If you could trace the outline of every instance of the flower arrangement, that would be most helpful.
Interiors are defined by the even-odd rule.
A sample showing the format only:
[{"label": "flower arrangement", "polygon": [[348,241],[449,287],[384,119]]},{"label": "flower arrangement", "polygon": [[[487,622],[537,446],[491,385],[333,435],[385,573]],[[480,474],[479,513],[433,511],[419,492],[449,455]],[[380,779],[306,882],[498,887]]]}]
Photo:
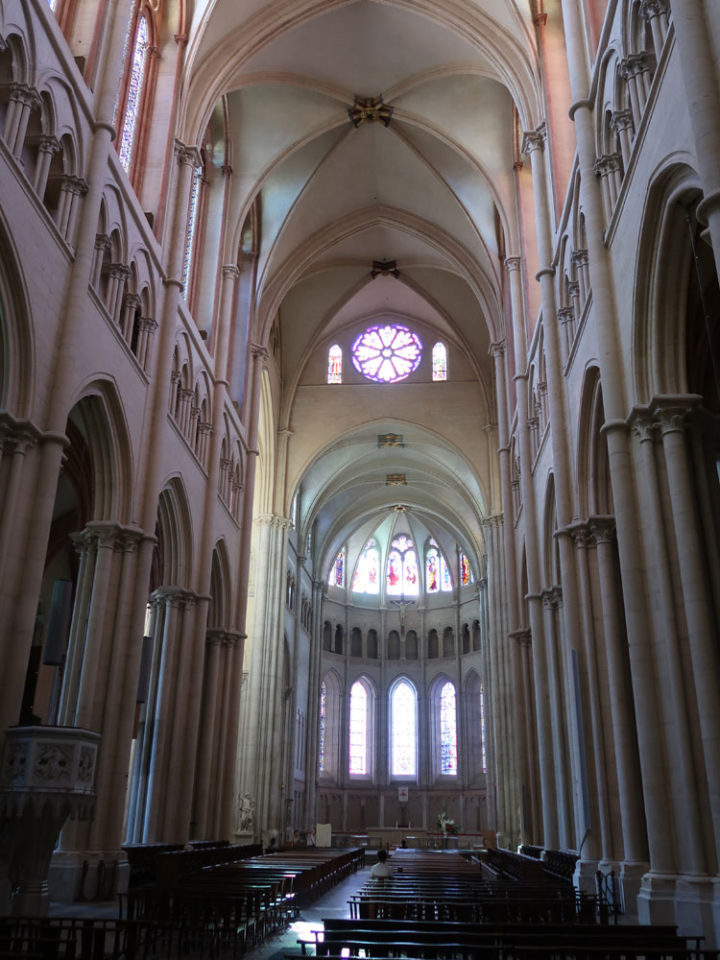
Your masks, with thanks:
[{"label": "flower arrangement", "polygon": [[454,820],[447,817],[446,811],[443,809],[438,816],[436,821],[438,830],[441,832],[444,837],[451,835],[457,835],[458,830]]}]

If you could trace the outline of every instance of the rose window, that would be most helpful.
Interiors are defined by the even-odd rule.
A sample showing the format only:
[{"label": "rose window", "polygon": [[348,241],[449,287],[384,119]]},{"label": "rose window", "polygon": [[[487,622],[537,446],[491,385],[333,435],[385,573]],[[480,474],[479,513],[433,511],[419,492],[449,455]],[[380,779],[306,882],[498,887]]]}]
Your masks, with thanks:
[{"label": "rose window", "polygon": [[422,359],[422,344],[418,336],[402,325],[393,324],[371,326],[356,338],[352,347],[352,357],[355,368],[366,378],[378,382],[393,383],[405,379],[416,370]]}]

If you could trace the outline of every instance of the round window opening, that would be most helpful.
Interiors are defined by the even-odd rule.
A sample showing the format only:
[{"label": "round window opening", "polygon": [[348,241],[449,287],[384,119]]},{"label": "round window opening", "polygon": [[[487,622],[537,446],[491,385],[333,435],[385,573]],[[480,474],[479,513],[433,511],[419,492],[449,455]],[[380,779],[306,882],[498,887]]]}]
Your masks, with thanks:
[{"label": "round window opening", "polygon": [[375,382],[392,383],[403,380],[416,370],[422,360],[422,343],[417,335],[404,326],[396,324],[374,325],[367,329],[356,338],[352,346],[352,357],[355,368],[366,378]]}]

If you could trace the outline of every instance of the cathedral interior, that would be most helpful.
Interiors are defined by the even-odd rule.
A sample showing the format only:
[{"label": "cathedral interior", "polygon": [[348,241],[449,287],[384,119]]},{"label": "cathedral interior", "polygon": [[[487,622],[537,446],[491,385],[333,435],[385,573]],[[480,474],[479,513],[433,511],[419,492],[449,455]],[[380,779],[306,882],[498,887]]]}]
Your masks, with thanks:
[{"label": "cathedral interior", "polygon": [[384,831],[428,844],[449,821],[461,843],[576,851],[578,888],[613,870],[628,914],[720,937],[720,21],[710,2],[683,0],[1,0],[0,25],[0,728],[5,739],[0,786],[0,859],[14,809],[8,798],[31,774],[44,792],[62,792],[70,765],[93,805],[62,809],[48,876],[54,898],[69,896],[80,870],[113,863],[122,887],[127,844],[239,838],[281,844],[327,824],[338,843]]}]

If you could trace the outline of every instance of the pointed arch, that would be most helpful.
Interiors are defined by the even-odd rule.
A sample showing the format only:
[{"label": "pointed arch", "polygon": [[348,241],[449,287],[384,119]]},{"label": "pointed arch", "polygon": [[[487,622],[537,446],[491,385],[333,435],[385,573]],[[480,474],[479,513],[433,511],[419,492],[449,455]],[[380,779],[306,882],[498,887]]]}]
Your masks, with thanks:
[{"label": "pointed arch", "polygon": [[418,762],[418,698],[416,686],[407,677],[401,676],[394,681],[388,692],[389,716],[389,743],[390,751],[389,764],[391,777],[395,779],[413,779],[417,778]]}]

